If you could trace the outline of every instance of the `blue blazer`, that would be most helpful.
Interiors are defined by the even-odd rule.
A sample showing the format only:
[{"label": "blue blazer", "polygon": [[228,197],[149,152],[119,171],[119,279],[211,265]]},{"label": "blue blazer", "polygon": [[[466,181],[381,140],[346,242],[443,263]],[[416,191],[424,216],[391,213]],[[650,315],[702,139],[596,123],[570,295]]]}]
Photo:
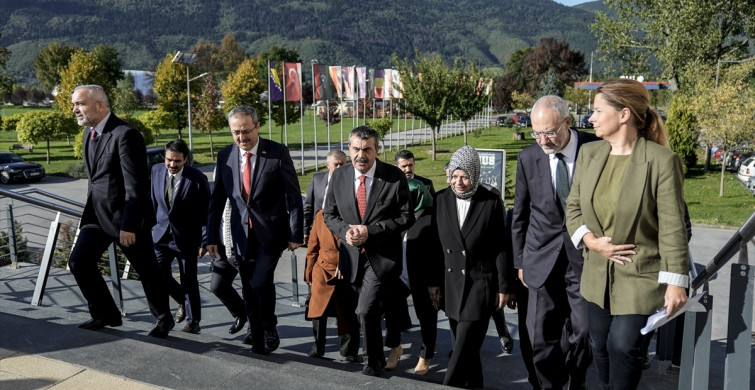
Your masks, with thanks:
[{"label": "blue blazer", "polygon": [[210,192],[208,181],[206,175],[197,169],[186,164],[183,169],[182,177],[177,188],[174,192],[173,205],[170,209],[166,202],[166,188],[168,173],[165,164],[155,164],[152,168],[151,202],[156,214],[157,221],[152,230],[153,242],[157,243],[170,229],[174,240],[179,249],[185,256],[194,257],[198,256],[198,249],[204,245],[203,232],[206,226]]},{"label": "blue blazer", "polygon": [[261,248],[270,253],[283,251],[288,246],[288,242],[303,243],[303,225],[302,198],[297,176],[288,148],[276,142],[260,138],[253,175],[250,199],[248,203],[244,200],[241,189],[241,177],[239,165],[240,157],[239,147],[234,144],[227,146],[218,153],[213,190],[210,199],[210,207],[208,225],[208,244],[217,245],[222,243],[222,237],[219,236],[221,219],[226,201],[230,199],[231,209],[231,230],[234,253],[240,256],[246,255],[248,239],[248,220],[251,216],[254,232]]}]

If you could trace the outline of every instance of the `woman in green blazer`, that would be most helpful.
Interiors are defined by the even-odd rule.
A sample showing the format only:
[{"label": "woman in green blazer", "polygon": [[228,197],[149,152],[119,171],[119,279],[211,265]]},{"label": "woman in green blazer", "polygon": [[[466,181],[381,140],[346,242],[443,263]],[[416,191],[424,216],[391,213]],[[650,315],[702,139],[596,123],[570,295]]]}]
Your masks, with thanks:
[{"label": "woman in green blazer", "polygon": [[600,381],[604,389],[633,389],[638,386],[642,370],[642,338],[640,332],[650,314],[664,307],[670,313],[676,312],[686,301],[685,287],[689,284],[687,253],[688,249],[684,221],[683,176],[681,159],[668,148],[665,130],[658,114],[649,108],[649,95],[642,83],[621,79],[606,82],[598,88],[594,103],[595,110],[590,119],[597,135],[605,140],[584,145],[580,152],[566,211],[567,228],[576,247],[584,249],[584,267],[581,284],[581,293],[588,302],[590,341]]}]

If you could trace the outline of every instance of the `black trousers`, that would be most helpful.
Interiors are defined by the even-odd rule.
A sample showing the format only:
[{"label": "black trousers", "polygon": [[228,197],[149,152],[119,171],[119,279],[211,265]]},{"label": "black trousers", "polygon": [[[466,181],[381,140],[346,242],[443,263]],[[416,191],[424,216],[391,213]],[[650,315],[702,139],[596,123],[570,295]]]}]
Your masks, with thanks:
[{"label": "black trousers", "polygon": [[242,284],[242,294],[245,303],[247,316],[253,341],[257,345],[262,345],[264,341],[264,333],[275,331],[277,324],[277,319],[275,312],[276,295],[274,281],[274,274],[281,252],[273,253],[258,243],[254,232],[250,230],[246,256],[237,256],[239,271]]},{"label": "black trousers", "polygon": [[405,321],[402,314],[407,306],[407,295],[411,293],[415,312],[420,324],[421,345],[420,347],[419,356],[425,359],[430,359],[434,356],[437,337],[437,330],[438,312],[433,306],[426,284],[418,283],[411,283],[411,289],[409,289],[399,280],[396,288],[391,288],[390,301],[385,303],[386,336],[385,341],[385,347],[392,348],[399,346],[401,342],[400,338],[403,327]]},{"label": "black trousers", "polygon": [[449,324],[452,332],[453,348],[453,353],[449,361],[447,371],[442,384],[449,386],[467,388],[483,388],[483,379],[481,358],[480,353],[487,331],[489,324],[489,319],[474,321],[458,321],[449,317]]},{"label": "black trousers", "polygon": [[520,350],[524,364],[528,373],[528,382],[532,385],[533,389],[540,389],[536,371],[533,360],[533,352],[529,334],[526,323],[528,308],[528,302],[529,290],[517,279],[515,283],[517,302],[517,314],[519,334],[519,342]]},{"label": "black trousers", "polygon": [[[69,267],[84,297],[88,303],[90,314],[93,319],[108,320],[121,317],[121,314],[98,267],[99,262],[103,253],[112,242],[119,243],[119,238],[108,236],[99,225],[85,225],[81,229],[76,243],[69,258]],[[172,321],[165,279],[158,266],[153,248],[151,233],[146,230],[135,232],[136,238],[134,244],[128,247],[119,246],[138,274],[145,293],[150,312],[160,321]]]},{"label": "black trousers", "polygon": [[611,315],[608,307],[604,309],[593,303],[588,302],[590,341],[601,388],[607,390],[637,389],[643,371],[642,367],[644,354],[643,349],[643,337],[639,331],[647,322],[648,315]]},{"label": "black trousers", "polygon": [[[193,322],[197,323],[201,321],[201,301],[197,276],[197,263],[198,249],[193,253],[184,253],[180,251],[175,242],[171,238],[170,233],[166,233],[165,237],[155,244],[154,249],[158,265],[167,281],[168,293],[177,303],[185,305],[186,313],[186,318],[189,323]],[[174,259],[177,261],[180,273],[180,283],[173,278],[172,271],[172,264]]]},{"label": "black trousers", "polygon": [[333,293],[323,316],[312,320],[313,332],[315,340],[315,346],[318,351],[323,352],[325,347],[326,339],[327,317],[335,314],[337,325],[339,340],[339,348],[341,356],[356,356],[359,350],[360,338],[360,328],[358,319],[356,314],[357,296],[356,292],[347,281],[338,281],[335,285],[335,290]]},{"label": "black trousers", "polygon": [[538,288],[530,287],[528,292],[527,327],[533,352],[533,361],[541,389],[562,388],[569,382],[569,389],[581,389],[585,387],[586,373],[592,361],[588,338],[587,303],[579,292],[579,276],[569,264],[566,254],[562,251],[551,273],[542,286]]},{"label": "black trousers", "polygon": [[377,276],[364,255],[360,256],[360,272],[364,275],[360,278],[358,275],[356,281],[361,281],[359,288],[359,294],[356,312],[358,318],[361,326],[362,334],[364,338],[364,351],[367,356],[367,365],[374,368],[379,369],[385,366],[386,361],[383,349],[382,323],[382,310],[381,305],[385,300],[385,296],[387,292],[387,284],[381,281]]},{"label": "black trousers", "polygon": [[211,277],[210,290],[224,305],[233,317],[242,317],[247,315],[244,301],[233,286],[233,282],[238,274],[237,267],[231,263],[225,253],[225,248],[220,245],[218,251],[221,257],[212,261],[211,268],[212,275]]}]

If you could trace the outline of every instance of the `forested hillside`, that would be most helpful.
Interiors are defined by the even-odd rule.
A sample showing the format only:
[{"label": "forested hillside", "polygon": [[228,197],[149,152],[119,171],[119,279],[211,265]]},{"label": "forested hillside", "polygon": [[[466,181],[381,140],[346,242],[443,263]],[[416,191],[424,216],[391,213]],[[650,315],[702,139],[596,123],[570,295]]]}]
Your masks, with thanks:
[{"label": "forested hillside", "polygon": [[6,71],[19,83],[36,84],[32,62],[39,50],[52,42],[90,48],[97,44],[106,44],[117,48],[124,69],[152,70],[165,54],[187,49],[199,39],[219,42],[223,35],[232,32],[243,49],[252,55],[273,45],[297,49],[304,61],[315,59],[328,64],[358,64],[373,67],[389,67],[392,52],[404,58],[413,56],[415,48],[424,53],[437,53],[447,59],[458,57],[476,61],[483,66],[504,66],[513,50],[536,45],[541,37],[551,36],[566,40],[572,48],[586,53],[595,48],[595,39],[587,26],[593,20],[592,12],[561,5],[550,0],[362,0],[297,1],[291,0],[155,0],[145,1],[123,0],[4,0],[0,17],[0,45],[13,51]]}]

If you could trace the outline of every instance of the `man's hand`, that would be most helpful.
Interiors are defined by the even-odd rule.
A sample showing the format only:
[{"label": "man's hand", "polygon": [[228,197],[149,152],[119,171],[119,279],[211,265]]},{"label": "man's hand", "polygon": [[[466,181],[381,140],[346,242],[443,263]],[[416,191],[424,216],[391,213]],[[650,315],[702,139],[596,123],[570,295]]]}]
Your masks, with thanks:
[{"label": "man's hand", "polygon": [[203,257],[207,252],[207,250],[205,248],[201,247],[199,248],[198,257]]},{"label": "man's hand", "polygon": [[437,310],[439,310],[440,304],[440,300],[441,296],[439,287],[428,287],[428,292],[430,297],[432,301],[433,307]]},{"label": "man's hand", "polygon": [[309,235],[304,235],[303,242],[304,243],[308,243],[309,239]]},{"label": "man's hand", "polygon": [[288,249],[291,251],[293,251],[303,245],[302,244],[302,243],[289,242],[288,245]]},{"label": "man's hand", "polygon": [[216,245],[207,245],[207,247],[206,248],[208,253],[212,259],[217,259],[218,257],[218,246]]},{"label": "man's hand", "polygon": [[627,255],[634,255],[637,253],[633,249],[637,246],[633,244],[624,244],[616,245],[612,244],[611,237],[606,236],[598,238],[592,233],[590,232],[583,237],[583,242],[589,249],[602,255],[608,259],[623,266],[625,262],[633,262]]},{"label": "man's hand", "polygon": [[120,234],[120,244],[124,247],[128,247],[134,244],[135,242],[135,234],[136,233],[123,231],[121,229]]},{"label": "man's hand", "polygon": [[336,268],[335,274],[335,278],[338,279],[343,279],[343,275],[340,270],[339,268]]},{"label": "man's hand", "polygon": [[518,272],[518,278],[521,282],[524,287],[527,288],[528,288],[528,285],[524,282],[523,277],[523,269],[519,269]]},{"label": "man's hand", "polygon": [[368,233],[366,225],[348,225],[350,227],[345,236],[347,244],[357,247],[364,245],[368,238]]}]

